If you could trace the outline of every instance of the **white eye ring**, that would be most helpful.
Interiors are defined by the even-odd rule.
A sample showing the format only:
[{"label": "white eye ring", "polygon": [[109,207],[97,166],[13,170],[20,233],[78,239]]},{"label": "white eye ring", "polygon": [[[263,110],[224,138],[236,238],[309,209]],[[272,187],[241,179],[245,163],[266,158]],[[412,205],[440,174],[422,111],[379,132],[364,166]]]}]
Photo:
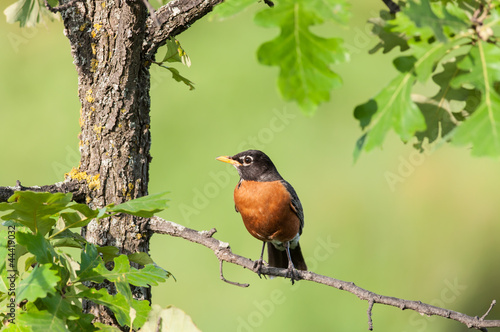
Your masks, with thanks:
[{"label": "white eye ring", "polygon": [[245,166],[249,166],[253,161],[253,157],[251,156],[244,156],[242,159],[244,167]]}]

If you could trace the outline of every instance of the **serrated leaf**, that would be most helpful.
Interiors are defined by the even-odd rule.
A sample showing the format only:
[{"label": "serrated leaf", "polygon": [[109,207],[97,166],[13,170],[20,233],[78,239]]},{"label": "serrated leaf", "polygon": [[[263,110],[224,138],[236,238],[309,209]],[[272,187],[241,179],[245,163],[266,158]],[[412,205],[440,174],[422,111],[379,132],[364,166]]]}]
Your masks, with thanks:
[{"label": "serrated leaf", "polygon": [[[327,38],[319,37],[310,30],[311,26],[323,23],[326,19],[341,18],[337,20],[343,20],[342,13],[346,11],[344,1],[329,0],[327,6],[319,0],[288,0],[280,2],[275,8],[263,10],[254,17],[257,24],[267,27],[279,27],[281,31],[280,35],[271,41],[265,43],[259,47],[257,54],[259,62],[266,65],[279,67],[278,87],[285,100],[296,101],[305,112],[312,113],[318,105],[329,100],[331,89],[340,87],[342,83],[340,76],[331,70],[330,66],[347,60],[347,53],[342,45],[342,40],[338,38]],[[325,6],[329,8],[336,8],[335,13],[329,12],[316,12],[318,6]]]},{"label": "serrated leaf", "polygon": [[500,97],[495,90],[495,83],[500,81],[500,68],[498,60],[500,57],[500,47],[483,41],[478,42],[457,66],[462,70],[467,72],[458,76],[452,81],[452,85],[456,87],[471,84],[482,93],[482,98],[479,100],[477,108],[471,116],[458,127],[453,137],[453,143],[458,145],[473,144],[472,154],[478,156],[496,156],[500,155]]},{"label": "serrated leaf", "polygon": [[0,203],[0,211],[5,211],[14,210],[6,215],[2,216],[2,219],[7,220],[11,219],[29,228],[34,233],[40,232],[44,236],[52,227],[57,221],[51,216],[65,209],[72,197],[71,193],[66,194],[60,193],[53,194],[49,193],[41,193],[26,191],[18,192],[17,191],[9,198],[8,203]]},{"label": "serrated leaf", "polygon": [[55,287],[60,280],[60,278],[55,270],[51,270],[52,264],[43,264],[35,267],[29,276],[20,281],[17,288],[16,299],[16,303],[20,303],[22,300],[26,299],[31,302],[35,301],[36,299],[45,297],[47,294],[55,292]]},{"label": "serrated leaf", "polygon": [[29,252],[35,256],[36,262],[41,264],[52,263],[58,256],[49,242],[41,233],[34,234],[21,232],[19,230],[16,234],[16,239],[18,243],[26,248]]},{"label": "serrated leaf", "polygon": [[[159,305],[153,305],[148,317],[147,321],[139,332],[155,332],[159,330],[163,332],[174,332],[178,331],[189,332],[200,332],[200,331],[193,322],[190,316],[180,309],[173,306],[169,306],[163,310]],[[158,322],[162,323],[158,328]]]},{"label": "serrated leaf", "polygon": [[6,8],[4,12],[7,22],[12,24],[16,22],[20,22],[20,27],[34,27],[38,23],[44,21],[44,17],[52,20],[58,17],[46,9],[43,0],[18,0],[18,1]]},{"label": "serrated leaf", "polygon": [[156,213],[161,211],[167,208],[167,204],[168,199],[164,198],[169,192],[163,192],[154,194],[142,197],[108,208],[108,212],[121,213],[125,213],[147,218],[152,217]]}]

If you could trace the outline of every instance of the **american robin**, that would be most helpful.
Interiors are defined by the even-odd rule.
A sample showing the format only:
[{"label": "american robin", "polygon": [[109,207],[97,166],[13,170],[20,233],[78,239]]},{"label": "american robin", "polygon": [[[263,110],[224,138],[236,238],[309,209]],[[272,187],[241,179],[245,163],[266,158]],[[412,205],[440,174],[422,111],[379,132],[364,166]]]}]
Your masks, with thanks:
[{"label": "american robin", "polygon": [[293,187],[281,177],[271,159],[264,152],[257,150],[248,150],[232,156],[222,156],[215,159],[234,165],[240,175],[240,179],[234,191],[235,208],[241,215],[246,228],[251,235],[264,242],[260,258],[256,263],[255,269],[259,274],[263,263],[263,256],[266,243],[268,243],[268,265],[288,269],[287,275],[291,278],[293,284],[298,278],[295,268],[302,270],[308,270],[300,249],[299,240],[304,224],[304,216],[301,203]]}]

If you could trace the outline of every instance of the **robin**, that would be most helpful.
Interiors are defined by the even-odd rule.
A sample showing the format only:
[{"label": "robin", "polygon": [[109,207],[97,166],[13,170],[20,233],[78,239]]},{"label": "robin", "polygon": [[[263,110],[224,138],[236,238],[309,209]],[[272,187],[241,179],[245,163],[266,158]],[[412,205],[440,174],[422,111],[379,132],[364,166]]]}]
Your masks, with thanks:
[{"label": "robin", "polygon": [[288,269],[287,275],[291,278],[292,284],[298,279],[296,268],[300,270],[308,270],[300,249],[299,240],[304,224],[304,216],[301,203],[293,187],[281,177],[271,159],[264,152],[257,150],[248,150],[232,156],[222,156],[215,159],[232,164],[238,171],[240,179],[234,191],[235,208],[241,215],[246,228],[251,235],[264,242],[260,258],[255,264],[256,270],[259,275],[263,262],[263,256],[266,243],[268,244],[268,262],[269,266]]}]

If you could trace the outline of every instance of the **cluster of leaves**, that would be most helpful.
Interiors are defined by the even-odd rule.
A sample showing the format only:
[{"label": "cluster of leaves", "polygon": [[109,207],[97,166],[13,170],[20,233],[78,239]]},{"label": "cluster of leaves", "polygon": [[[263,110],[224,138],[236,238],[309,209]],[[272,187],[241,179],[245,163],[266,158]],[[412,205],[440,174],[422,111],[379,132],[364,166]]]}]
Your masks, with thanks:
[{"label": "cluster of leaves", "polygon": [[[338,74],[331,70],[330,66],[348,60],[348,52],[343,46],[342,38],[323,38],[310,29],[314,26],[329,23],[346,24],[350,16],[349,6],[345,0],[277,0],[273,8],[267,7],[256,14],[255,21],[258,25],[271,28],[276,27],[280,28],[280,34],[276,38],[261,45],[257,52],[258,61],[264,65],[279,67],[278,86],[282,95],[285,100],[297,102],[304,112],[311,114],[320,104],[328,101],[332,89],[342,86],[342,79]],[[226,18],[234,15],[256,2],[252,0],[228,0],[214,8],[214,14],[221,18]]]},{"label": "cluster of leaves", "polygon": [[194,84],[192,81],[181,75],[179,71],[175,68],[168,66],[164,65],[165,62],[172,63],[179,62],[188,67],[192,66],[191,65],[191,61],[189,57],[185,51],[180,44],[178,40],[171,36],[166,42],[166,52],[164,57],[162,61],[155,63],[163,68],[170,71],[173,79],[179,82],[183,83],[188,86],[190,90],[194,90]]},{"label": "cluster of leaves", "polygon": [[[371,21],[374,25],[373,32],[379,36],[380,41],[373,51],[381,49],[386,53],[398,47],[403,54],[395,58],[393,62],[399,74],[373,98],[355,109],[354,115],[365,132],[356,144],[354,155],[356,160],[362,150],[368,151],[382,144],[388,132],[393,129],[405,143],[416,136],[416,148],[423,149],[422,145],[437,141],[450,140],[457,145],[473,145],[472,154],[480,156],[500,156],[500,48],[498,44],[500,33],[500,11],[498,2],[482,0],[448,1],[411,0],[400,4],[403,10],[394,15],[382,10],[380,17]],[[413,92],[421,85],[432,80],[438,86],[433,95],[419,95]]]},{"label": "cluster of leaves", "polygon": [[[72,195],[59,193],[55,194],[24,191],[15,193],[6,203],[0,203],[0,211],[8,212],[2,218],[7,229],[0,233],[0,314],[7,331],[96,331],[102,329],[110,330],[109,326],[92,323],[93,315],[82,313],[82,299],[87,299],[107,307],[113,312],[119,324],[137,329],[146,324],[151,308],[148,301],[140,301],[133,298],[130,284],[139,287],[148,287],[163,282],[169,277],[170,273],[155,265],[147,253],[136,253],[129,255],[120,255],[115,247],[100,247],[86,242],[84,238],[70,230],[87,225],[91,221],[109,217],[119,213],[126,213],[147,218],[166,207],[165,193],[147,196],[118,205],[109,205],[103,208],[94,210],[85,205],[72,202]],[[114,284],[117,293],[111,296],[105,288],[98,289],[87,287],[106,280]],[[75,259],[68,248],[80,248],[80,260]],[[130,267],[130,261],[145,266],[141,269]],[[157,319],[159,313],[155,312],[152,319]]]}]

